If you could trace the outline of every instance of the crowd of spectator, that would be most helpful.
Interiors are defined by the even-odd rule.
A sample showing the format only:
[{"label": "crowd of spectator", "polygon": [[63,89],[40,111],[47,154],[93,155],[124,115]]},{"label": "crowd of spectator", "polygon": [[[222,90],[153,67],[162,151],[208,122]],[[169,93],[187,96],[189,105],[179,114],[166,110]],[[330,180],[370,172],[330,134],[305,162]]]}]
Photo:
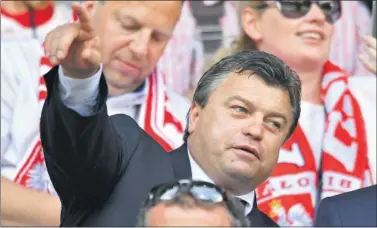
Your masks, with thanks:
[{"label": "crowd of spectator", "polygon": [[[137,171],[146,166],[153,170],[163,164],[156,153],[150,153],[150,158],[136,156],[129,165],[105,155],[107,146],[103,133],[111,135],[123,126],[133,130],[120,137],[149,144],[151,139],[173,157],[180,150],[182,144],[187,147],[192,177],[208,183],[185,180],[152,190],[138,216],[132,212],[129,225],[136,221],[139,226],[174,226],[187,225],[185,219],[201,221],[197,226],[246,226],[255,225],[314,226],[320,202],[326,198],[371,186],[376,184],[376,107],[376,39],[372,35],[372,1],[187,1],[145,1],[1,1],[1,224],[24,226],[91,225],[117,226],[116,220],[79,209],[85,198],[98,200],[93,206],[113,204],[110,211],[119,208],[117,203],[103,199],[97,191],[109,198],[113,193],[115,175],[122,186],[124,173]],[[233,78],[244,75],[243,71],[256,72],[272,93],[256,96],[267,108],[275,108],[291,98],[289,118],[280,113],[268,126],[265,135],[255,122],[249,133],[242,127],[241,132],[266,146],[265,153],[271,157],[262,162],[258,170],[245,168],[244,183],[251,180],[252,191],[234,190],[239,182],[219,181],[223,176],[214,173],[233,168],[231,155],[218,155],[214,148],[232,137],[226,114],[217,111],[205,120],[205,108],[221,74],[236,73],[230,77],[223,95],[232,96],[231,88],[242,92],[255,87],[243,87],[239,78],[237,84],[230,83]],[[149,184],[143,181],[146,177],[139,173],[140,183],[132,186],[130,205],[134,205]],[[114,119],[97,120],[94,114],[105,90],[105,112]],[[88,141],[83,147],[74,137],[78,132],[67,129],[75,124],[89,127],[79,136],[86,135]],[[118,118],[123,115],[131,117],[144,132],[140,134],[133,125]],[[92,124],[104,124],[113,120],[118,126],[113,129],[102,130]],[[300,78],[301,99],[295,95],[295,73]],[[247,64],[241,61],[248,56],[262,62],[261,66]],[[289,97],[275,96],[275,86],[289,93]],[[157,207],[159,202],[169,202],[178,208],[174,213],[168,206]],[[135,150],[143,154],[156,147],[138,146]],[[283,71],[286,78],[272,79],[262,73],[278,75]],[[159,219],[164,213],[173,214],[181,219],[168,218]],[[266,217],[253,214],[255,204]],[[57,77],[60,83],[46,80],[50,74]],[[171,182],[170,178],[155,178],[153,186],[162,180]],[[192,211],[179,214],[178,207],[188,208]],[[118,145],[115,138],[108,146],[114,150]],[[111,166],[109,173],[102,173],[100,167]],[[134,145],[128,142],[118,148],[129,149]],[[97,157],[88,153],[102,147]],[[237,105],[237,114],[249,111]],[[320,212],[320,218],[325,218],[330,212]],[[102,78],[106,81],[106,89],[101,88]],[[284,132],[288,137],[277,143]],[[141,172],[154,178],[156,173]],[[292,130],[287,124],[293,117]],[[210,204],[223,203],[220,207],[206,205]],[[254,57],[249,51],[263,54]],[[84,185],[80,181],[94,178]],[[62,102],[55,104],[56,97],[60,97]],[[260,79],[251,79],[258,86]],[[178,179],[190,179],[186,174]],[[280,66],[280,59],[288,68]],[[209,155],[194,150],[205,150]],[[269,97],[277,102],[267,102]],[[155,167],[148,159],[156,162]]]}]

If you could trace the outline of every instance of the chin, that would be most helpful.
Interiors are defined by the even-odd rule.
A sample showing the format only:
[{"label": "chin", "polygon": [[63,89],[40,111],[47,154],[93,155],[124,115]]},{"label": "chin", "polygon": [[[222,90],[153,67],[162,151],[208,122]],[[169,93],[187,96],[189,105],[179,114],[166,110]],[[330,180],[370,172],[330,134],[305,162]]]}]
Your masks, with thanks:
[{"label": "chin", "polygon": [[323,66],[323,65],[328,59],[328,57],[322,53],[316,52],[311,52],[307,51],[309,52],[299,54],[297,58],[298,59],[300,60],[300,64],[303,64],[313,66]]},{"label": "chin", "polygon": [[253,177],[255,172],[255,169],[251,167],[242,167],[239,166],[235,167],[229,167],[229,169],[227,172],[231,177],[236,179],[245,181],[249,181],[254,178]]}]

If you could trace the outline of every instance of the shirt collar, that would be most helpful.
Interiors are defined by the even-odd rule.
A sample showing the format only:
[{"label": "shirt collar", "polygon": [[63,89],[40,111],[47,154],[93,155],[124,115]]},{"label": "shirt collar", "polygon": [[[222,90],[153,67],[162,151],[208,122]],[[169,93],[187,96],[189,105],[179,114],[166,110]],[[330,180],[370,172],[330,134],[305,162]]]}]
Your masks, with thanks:
[{"label": "shirt collar", "polygon": [[137,88],[134,92],[122,94],[117,96],[109,96],[107,101],[107,105],[109,109],[118,108],[132,107],[136,105],[140,105],[144,104],[146,95],[147,93],[148,83],[146,80],[141,86]]},{"label": "shirt collar", "polygon": [[[188,148],[187,148],[189,160],[190,162],[192,177],[193,180],[196,180],[208,182],[214,184],[214,183],[192,157],[190,152]],[[250,192],[244,195],[239,196],[235,196],[247,202],[247,205],[245,209],[245,213],[246,215],[250,213],[252,209],[254,204],[255,192],[253,191]]]}]

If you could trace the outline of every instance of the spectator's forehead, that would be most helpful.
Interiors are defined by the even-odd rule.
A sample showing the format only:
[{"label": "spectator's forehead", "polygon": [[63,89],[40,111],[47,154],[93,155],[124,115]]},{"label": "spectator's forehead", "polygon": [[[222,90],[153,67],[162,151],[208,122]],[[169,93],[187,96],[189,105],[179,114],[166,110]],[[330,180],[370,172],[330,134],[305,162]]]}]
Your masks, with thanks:
[{"label": "spectator's forehead", "polygon": [[143,26],[154,28],[158,30],[167,30],[170,32],[174,27],[179,18],[181,9],[181,1],[109,1],[106,5],[107,10],[113,10],[120,20],[132,18],[136,22]]},{"label": "spectator's forehead", "polygon": [[150,209],[147,215],[147,226],[161,226],[165,227],[172,226],[176,227],[187,226],[198,226],[202,227],[209,226],[231,226],[231,217],[228,212],[226,208],[220,204],[212,207],[207,208],[192,206],[184,206],[172,204],[173,205],[168,205],[161,203]]}]

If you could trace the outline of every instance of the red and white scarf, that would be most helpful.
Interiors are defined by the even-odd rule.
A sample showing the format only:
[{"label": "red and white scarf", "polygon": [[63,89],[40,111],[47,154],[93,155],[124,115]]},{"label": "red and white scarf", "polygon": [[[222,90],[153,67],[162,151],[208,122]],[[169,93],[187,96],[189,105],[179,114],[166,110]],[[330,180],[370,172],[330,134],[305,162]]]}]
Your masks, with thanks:
[{"label": "red and white scarf", "polygon": [[277,165],[269,179],[257,188],[258,204],[259,208],[282,226],[296,225],[301,226],[311,226],[313,222],[315,209],[319,199],[367,186],[372,183],[367,155],[367,148],[365,124],[359,105],[348,86],[348,77],[344,71],[328,61],[323,68],[322,91],[322,98],[326,113],[325,131],[323,140],[320,167],[322,175],[322,192],[319,191],[319,170],[317,170],[315,158],[307,137],[299,124],[291,137],[283,146],[280,152],[286,156],[290,156],[290,161],[280,161]]},{"label": "red and white scarf", "polygon": [[[172,111],[172,105],[166,90],[166,85],[163,77],[156,67],[146,81],[147,93],[140,111],[140,118],[139,125],[167,151],[169,152],[181,145],[184,129],[184,123],[180,122],[175,116]],[[177,109],[180,104],[179,104],[175,104]]]},{"label": "red and white scarf", "polygon": [[[5,38],[15,39],[16,38],[28,39],[37,38],[41,43],[47,34],[58,26],[64,24],[68,22],[75,21],[77,17],[72,10],[67,4],[59,3],[53,3],[56,1],[50,1],[47,5],[41,9],[33,9],[33,15],[30,15],[29,11],[13,13],[7,11],[1,2],[1,36]],[[31,20],[31,16],[33,16],[35,25]]]}]

